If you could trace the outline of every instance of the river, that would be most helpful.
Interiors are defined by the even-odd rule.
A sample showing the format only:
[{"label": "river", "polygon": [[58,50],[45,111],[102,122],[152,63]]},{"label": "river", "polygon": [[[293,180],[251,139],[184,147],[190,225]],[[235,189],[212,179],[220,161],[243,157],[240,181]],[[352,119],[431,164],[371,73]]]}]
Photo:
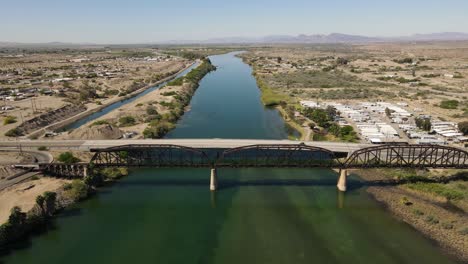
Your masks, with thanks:
[{"label": "river", "polygon": [[[54,229],[33,238],[23,247],[2,259],[4,263],[203,263],[377,263],[455,263],[432,243],[406,224],[394,218],[369,197],[365,190],[353,187],[358,180],[352,176],[349,182],[349,191],[344,194],[336,190],[337,173],[326,169],[218,169],[221,190],[214,193],[209,191],[209,169],[144,169],[132,170],[129,176],[91,198],[66,211],[54,221]],[[172,138],[213,138],[286,138],[288,134],[284,123],[276,110],[263,108],[250,67],[231,54],[211,56],[212,63],[219,68],[205,77],[193,98],[190,111],[179,121],[177,128],[166,136]]]}]

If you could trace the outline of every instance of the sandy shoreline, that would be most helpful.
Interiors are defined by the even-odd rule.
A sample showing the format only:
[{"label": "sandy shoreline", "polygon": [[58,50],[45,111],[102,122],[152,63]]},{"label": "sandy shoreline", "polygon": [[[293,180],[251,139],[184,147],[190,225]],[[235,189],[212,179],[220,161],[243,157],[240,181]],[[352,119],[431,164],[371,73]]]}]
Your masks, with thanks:
[{"label": "sandy shoreline", "polygon": [[[462,209],[449,207],[446,200],[430,195],[426,195],[419,192],[407,190],[405,187],[398,186],[387,186],[383,187],[375,186],[368,187],[366,191],[379,203],[397,219],[408,224],[441,247],[447,254],[461,261],[468,261],[468,235],[460,233],[459,229],[468,226],[468,221],[467,212]],[[381,180],[377,173],[369,171],[357,171],[355,174],[359,175],[363,179],[369,181]]]},{"label": "sandy shoreline", "polygon": [[28,181],[14,185],[5,189],[0,192],[0,223],[4,223],[7,221],[10,214],[10,210],[15,206],[19,206],[23,212],[27,212],[35,206],[36,202],[36,197],[42,194],[47,191],[56,191],[66,183],[71,181],[67,180],[48,177],[41,177],[39,180]]}]

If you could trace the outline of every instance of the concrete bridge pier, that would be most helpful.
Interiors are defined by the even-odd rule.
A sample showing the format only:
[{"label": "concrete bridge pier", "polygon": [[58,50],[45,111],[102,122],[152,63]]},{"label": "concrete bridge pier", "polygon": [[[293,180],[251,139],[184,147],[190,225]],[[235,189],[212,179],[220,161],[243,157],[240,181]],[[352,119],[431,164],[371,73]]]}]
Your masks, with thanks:
[{"label": "concrete bridge pier", "polygon": [[217,187],[217,173],[216,168],[212,168],[211,170],[210,181],[210,190],[212,191],[216,191]]},{"label": "concrete bridge pier", "polygon": [[348,175],[348,173],[346,169],[340,169],[338,182],[337,185],[338,189],[343,192],[345,192],[347,188],[346,187],[346,179]]}]

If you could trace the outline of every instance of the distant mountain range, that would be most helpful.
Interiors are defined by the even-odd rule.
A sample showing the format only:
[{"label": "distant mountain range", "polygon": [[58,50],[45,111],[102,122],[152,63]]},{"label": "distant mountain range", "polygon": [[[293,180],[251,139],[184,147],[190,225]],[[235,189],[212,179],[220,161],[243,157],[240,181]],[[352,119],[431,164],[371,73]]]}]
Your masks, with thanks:
[{"label": "distant mountain range", "polygon": [[[204,40],[184,40],[162,41],[159,42],[134,44],[132,45],[178,44],[314,44],[337,43],[360,43],[383,42],[401,42],[424,41],[468,41],[468,33],[454,32],[441,32],[443,33],[419,34],[415,34],[410,36],[392,37],[374,37],[336,33],[307,35],[303,34],[295,36],[289,35],[274,35],[256,38],[236,37],[216,38]],[[66,43],[60,42],[38,43],[27,43],[5,42],[0,42],[0,47],[68,47],[105,46],[104,44],[80,43]],[[124,46],[129,46],[132,44],[124,44]],[[107,46],[117,46],[115,44]]]},{"label": "distant mountain range", "polygon": [[321,34],[307,35],[303,34],[295,36],[287,35],[275,35],[258,38],[243,38],[239,37],[223,38],[210,39],[202,41],[185,41],[185,43],[221,44],[259,43],[276,43],[280,44],[295,43],[299,44],[304,43],[316,44],[325,43],[358,43],[381,42],[415,41],[453,41],[468,40],[468,33],[452,32],[441,32],[443,33],[421,34],[415,34],[410,36],[394,37],[371,37],[359,35],[355,35],[336,33],[332,33],[327,35]]}]

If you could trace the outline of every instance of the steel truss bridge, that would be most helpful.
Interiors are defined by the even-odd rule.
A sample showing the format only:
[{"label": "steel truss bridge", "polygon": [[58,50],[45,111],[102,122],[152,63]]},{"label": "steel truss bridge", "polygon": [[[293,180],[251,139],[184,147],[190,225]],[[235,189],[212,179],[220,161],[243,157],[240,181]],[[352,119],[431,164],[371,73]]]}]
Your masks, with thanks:
[{"label": "steel truss bridge", "polygon": [[468,151],[453,147],[434,145],[413,145],[395,144],[366,147],[350,153],[338,153],[324,148],[301,144],[263,144],[224,149],[194,148],[185,146],[165,144],[158,145],[150,144],[141,144],[137,145],[126,145],[89,150],[95,153],[90,163],[68,164],[53,163],[41,166],[42,170],[48,174],[66,177],[85,177],[91,168],[95,169],[111,167],[204,167],[211,168],[211,189],[216,189],[217,178],[216,173],[216,168],[225,167],[237,168],[242,167],[262,167],[333,168],[341,170],[338,186],[340,190],[346,190],[346,178],[348,169],[372,168],[445,168],[468,169]]}]

